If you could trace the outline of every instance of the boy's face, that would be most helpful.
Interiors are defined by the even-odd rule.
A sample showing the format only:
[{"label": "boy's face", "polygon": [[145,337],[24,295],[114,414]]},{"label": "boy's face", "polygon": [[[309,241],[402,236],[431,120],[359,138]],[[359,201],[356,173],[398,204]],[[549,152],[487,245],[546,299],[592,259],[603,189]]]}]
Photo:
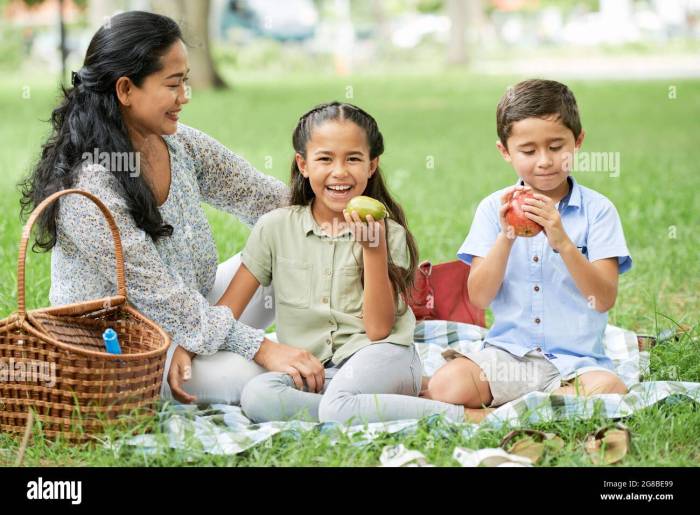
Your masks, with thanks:
[{"label": "boy's face", "polygon": [[576,141],[571,130],[562,123],[556,115],[546,118],[527,118],[513,123],[506,147],[498,140],[497,148],[507,162],[511,163],[519,177],[536,192],[547,193],[556,193],[565,184],[572,165],[574,152],[580,148],[584,138],[583,130]]}]

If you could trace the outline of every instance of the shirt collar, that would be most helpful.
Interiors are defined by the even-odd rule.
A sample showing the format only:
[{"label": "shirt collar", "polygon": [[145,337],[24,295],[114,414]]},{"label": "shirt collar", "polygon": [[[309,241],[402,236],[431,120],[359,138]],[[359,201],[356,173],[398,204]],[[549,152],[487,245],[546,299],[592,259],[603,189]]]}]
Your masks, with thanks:
[{"label": "shirt collar", "polygon": [[[573,176],[569,175],[567,178],[569,185],[569,190],[567,194],[560,200],[559,204],[562,209],[566,207],[580,207],[582,195],[581,194],[581,188]],[[516,183],[516,185],[524,186],[524,182],[520,177]]]},{"label": "shirt collar", "polygon": [[312,212],[311,203],[304,207],[303,206],[302,215],[302,225],[305,235],[307,236],[312,233],[322,238],[335,239],[350,233],[350,230],[348,229],[334,236],[331,236],[323,231],[314,218]]},{"label": "shirt collar", "polygon": [[568,176],[567,180],[569,184],[569,190],[567,194],[561,200],[559,205],[562,210],[568,207],[574,207],[578,208],[581,204],[581,192],[580,187],[572,176]]},{"label": "shirt collar", "polygon": [[311,210],[311,203],[302,209],[302,223],[305,235],[307,235],[313,232],[320,235],[320,229],[314,219]]}]

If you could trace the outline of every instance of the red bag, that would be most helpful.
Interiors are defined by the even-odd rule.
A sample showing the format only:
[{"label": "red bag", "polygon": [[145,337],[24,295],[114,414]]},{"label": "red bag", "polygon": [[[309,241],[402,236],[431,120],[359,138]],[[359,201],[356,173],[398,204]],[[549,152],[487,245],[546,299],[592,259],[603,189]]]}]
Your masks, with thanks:
[{"label": "red bag", "polygon": [[422,262],[417,269],[413,289],[408,296],[408,302],[417,320],[445,320],[472,324],[485,327],[485,312],[470,303],[468,294],[467,283],[470,266],[458,260],[433,265],[428,261]]}]

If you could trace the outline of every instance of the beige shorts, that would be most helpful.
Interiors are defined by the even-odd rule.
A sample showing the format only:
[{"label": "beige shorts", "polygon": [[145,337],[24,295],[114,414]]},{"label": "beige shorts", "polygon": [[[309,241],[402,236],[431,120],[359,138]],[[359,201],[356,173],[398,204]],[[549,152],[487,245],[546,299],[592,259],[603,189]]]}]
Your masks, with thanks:
[{"label": "beige shorts", "polygon": [[521,358],[514,355],[498,347],[493,346],[486,343],[483,349],[472,353],[463,354],[453,349],[449,349],[443,352],[443,357],[448,360],[460,357],[466,357],[478,365],[481,369],[484,380],[488,381],[493,398],[490,407],[496,407],[511,401],[533,391],[550,392],[560,387],[562,383],[562,379],[558,370],[544,355],[541,351],[534,350],[529,352]]}]

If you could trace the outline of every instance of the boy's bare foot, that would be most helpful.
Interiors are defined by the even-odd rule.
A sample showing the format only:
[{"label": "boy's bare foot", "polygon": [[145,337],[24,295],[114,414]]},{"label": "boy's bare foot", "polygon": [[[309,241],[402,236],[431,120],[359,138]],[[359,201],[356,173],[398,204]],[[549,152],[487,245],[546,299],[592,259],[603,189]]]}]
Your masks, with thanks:
[{"label": "boy's bare foot", "polygon": [[480,408],[474,409],[465,407],[465,421],[469,423],[473,423],[478,424],[482,422],[485,417],[495,410],[495,408]]}]

